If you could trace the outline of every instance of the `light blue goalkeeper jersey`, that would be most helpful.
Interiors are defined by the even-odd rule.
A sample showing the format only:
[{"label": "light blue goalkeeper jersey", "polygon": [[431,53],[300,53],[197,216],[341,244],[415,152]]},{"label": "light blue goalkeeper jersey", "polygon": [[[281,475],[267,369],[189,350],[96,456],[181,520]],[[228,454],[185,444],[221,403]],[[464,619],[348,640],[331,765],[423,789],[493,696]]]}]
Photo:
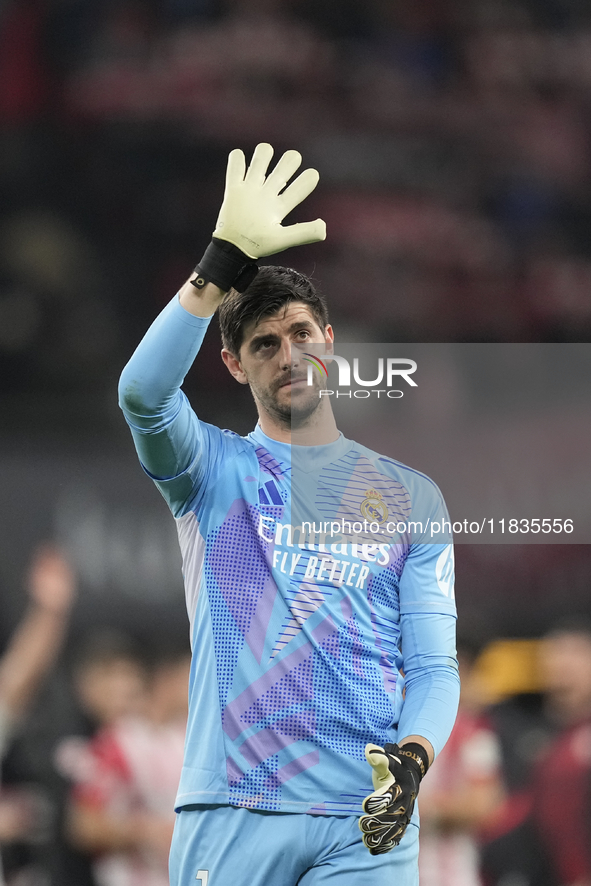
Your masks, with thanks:
[{"label": "light blue goalkeeper jersey", "polygon": [[124,371],[120,387],[121,401],[143,465],[156,483],[176,518],[182,555],[193,653],[185,759],[176,805],[227,804],[268,810],[325,814],[361,814],[361,801],[372,789],[370,768],[363,757],[366,742],[384,743],[413,733],[426,737],[438,752],[452,728],[458,699],[453,588],[453,548],[446,540],[429,543],[431,525],[449,519],[439,490],[426,476],[343,437],[326,446],[296,447],[267,438],[259,427],[245,438],[199,421],[179,387],[201,343],[207,322],[186,313],[175,298],[154,323]]}]

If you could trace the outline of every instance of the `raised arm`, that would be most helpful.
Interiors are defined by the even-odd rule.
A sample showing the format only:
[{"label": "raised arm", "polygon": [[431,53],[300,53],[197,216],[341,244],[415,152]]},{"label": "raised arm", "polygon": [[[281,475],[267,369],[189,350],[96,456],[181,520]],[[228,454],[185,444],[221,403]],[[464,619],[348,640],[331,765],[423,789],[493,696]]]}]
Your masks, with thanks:
[{"label": "raised arm", "polygon": [[283,227],[281,223],[284,217],[309,195],[318,182],[318,172],[306,169],[286,188],[287,183],[302,163],[297,151],[286,151],[270,174],[266,174],[274,151],[270,145],[260,144],[255,150],[248,169],[242,150],[232,151],[229,157],[224,198],[211,243],[189,279],[152,325],[124,370],[119,384],[119,401],[132,432],[140,460],[147,472],[156,479],[167,480],[179,476],[196,461],[203,443],[198,422],[180,388],[199,350],[210,319],[231,287],[243,291],[257,274],[257,258],[270,255],[292,246],[325,239],[325,225],[321,220]]},{"label": "raised arm", "polygon": [[[204,292],[191,294],[192,303],[203,315],[187,311],[176,295],[150,327],[123,371],[119,384],[119,402],[130,428],[141,464],[154,479],[167,480],[178,476],[188,469],[196,457],[200,442],[200,428],[197,419],[181,389],[185,377],[196,357],[209,324],[209,318],[224,294],[211,283]],[[180,292],[185,292],[192,284],[187,282]]]},{"label": "raised arm", "polygon": [[69,615],[75,592],[75,577],[71,567],[61,552],[51,546],[42,546],[33,556],[27,581],[29,603],[25,614],[10,640],[8,647],[0,660],[0,703],[10,721],[17,720],[23,715],[59,653],[66,631]]}]

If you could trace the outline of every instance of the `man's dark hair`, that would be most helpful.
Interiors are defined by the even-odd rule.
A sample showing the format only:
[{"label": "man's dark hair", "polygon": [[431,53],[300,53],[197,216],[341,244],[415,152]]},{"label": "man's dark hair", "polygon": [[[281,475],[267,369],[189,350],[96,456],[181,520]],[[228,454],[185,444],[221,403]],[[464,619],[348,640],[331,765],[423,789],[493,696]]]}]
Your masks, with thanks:
[{"label": "man's dark hair", "polygon": [[257,324],[264,318],[276,314],[290,302],[301,302],[307,306],[323,332],[328,322],[328,312],[324,296],[315,287],[309,278],[290,268],[269,265],[261,267],[254,280],[242,294],[232,289],[222,303],[219,312],[219,319],[223,346],[237,357],[243,342],[245,325],[250,322]]}]

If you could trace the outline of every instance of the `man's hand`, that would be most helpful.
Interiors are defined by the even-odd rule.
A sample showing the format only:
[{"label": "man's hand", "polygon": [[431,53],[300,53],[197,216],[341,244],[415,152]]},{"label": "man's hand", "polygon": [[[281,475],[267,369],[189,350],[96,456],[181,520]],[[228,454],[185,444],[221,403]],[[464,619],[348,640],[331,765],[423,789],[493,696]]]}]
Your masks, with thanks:
[{"label": "man's hand", "polygon": [[320,241],[326,239],[326,226],[322,219],[283,227],[281,221],[313,191],[318,183],[319,175],[315,169],[305,169],[287,189],[287,183],[301,165],[302,158],[298,151],[292,150],[285,152],[269,175],[267,171],[273,155],[273,148],[268,143],[256,146],[250,165],[247,169],[244,153],[238,148],[229,154],[224,198],[213,236],[231,243],[253,260],[274,254],[290,247]]},{"label": "man's hand", "polygon": [[69,562],[61,551],[56,547],[46,544],[37,549],[32,560],[28,577],[29,594],[32,601],[42,608],[57,613],[67,613],[73,602],[76,590],[76,577]]},{"label": "man's hand", "polygon": [[76,588],[76,580],[72,568],[59,550],[51,546],[43,546],[34,553],[28,576],[28,588],[31,604],[14,632],[0,661],[0,702],[13,720],[22,715],[56,658],[64,638]]},{"label": "man's hand", "polygon": [[364,800],[362,807],[364,812],[359,821],[359,826],[363,834],[363,841],[372,855],[384,854],[395,847],[403,837],[412,815],[421,779],[428,765],[428,759],[423,748],[415,744],[406,744],[402,749],[396,744],[387,743],[383,748],[373,744],[366,745],[365,752],[366,759],[373,769],[372,778],[375,790]]},{"label": "man's hand", "polygon": [[232,288],[243,293],[254,280],[258,271],[257,260],[262,257],[269,256],[293,246],[316,242],[326,238],[326,225],[321,219],[285,227],[281,224],[284,218],[312,192],[318,183],[319,175],[315,169],[306,169],[286,188],[287,183],[301,165],[301,155],[295,150],[285,152],[271,173],[266,174],[273,155],[273,147],[263,143],[256,147],[250,164],[247,169],[244,153],[239,149],[232,150],[228,159],[224,198],[211,242],[194,270],[194,275],[180,292],[180,303],[189,311],[197,316],[206,317],[211,315],[219,305],[224,295]]}]

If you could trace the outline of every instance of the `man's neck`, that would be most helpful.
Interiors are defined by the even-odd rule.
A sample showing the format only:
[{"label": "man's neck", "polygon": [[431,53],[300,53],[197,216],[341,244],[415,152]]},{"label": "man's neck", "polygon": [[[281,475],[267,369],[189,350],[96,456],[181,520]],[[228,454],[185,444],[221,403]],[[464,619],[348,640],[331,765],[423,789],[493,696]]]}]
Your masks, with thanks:
[{"label": "man's neck", "polygon": [[339,432],[330,405],[326,401],[326,407],[319,409],[302,427],[287,427],[259,408],[259,425],[266,436],[279,442],[297,445],[308,446],[324,445],[335,442],[339,437]]}]

